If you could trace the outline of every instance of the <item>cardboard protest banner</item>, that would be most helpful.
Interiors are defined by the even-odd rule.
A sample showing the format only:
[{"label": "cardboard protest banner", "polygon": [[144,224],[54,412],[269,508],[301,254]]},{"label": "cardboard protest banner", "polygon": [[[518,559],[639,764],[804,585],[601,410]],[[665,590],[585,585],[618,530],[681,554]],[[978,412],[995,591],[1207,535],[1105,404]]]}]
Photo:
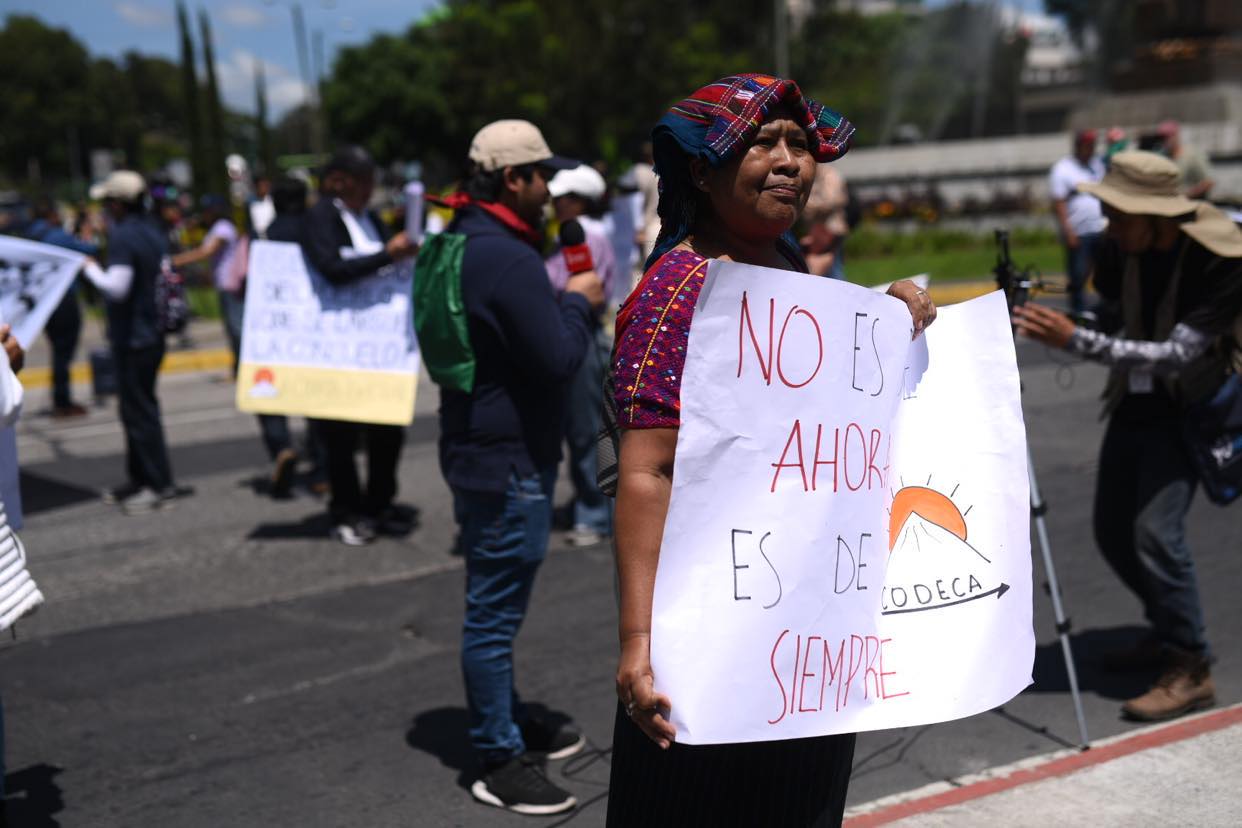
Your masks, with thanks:
[{"label": "cardboard protest banner", "polygon": [[912,344],[910,316],[903,302],[850,284],[730,263],[713,262],[695,310],[681,387],[681,413],[671,501],[664,533],[654,597],[652,655],[657,690],[670,696],[678,741],[693,744],[785,739],[937,722],[981,712],[1009,700],[1030,682],[1033,657],[1027,458],[1014,348],[1004,301],[999,293],[941,310],[935,324]]},{"label": "cardboard protest banner", "polygon": [[10,324],[19,342],[27,348],[34,344],[50,317],[73,282],[86,257],[82,254],[55,246],[9,236],[0,236],[0,317]]},{"label": "cardboard protest banner", "polygon": [[299,415],[327,419],[402,425],[412,422],[419,367],[419,352],[413,328],[411,305],[411,269],[408,264],[389,266],[374,275],[347,285],[335,286],[308,267],[297,244],[258,240],[251,247],[236,400],[239,410],[261,413]]}]

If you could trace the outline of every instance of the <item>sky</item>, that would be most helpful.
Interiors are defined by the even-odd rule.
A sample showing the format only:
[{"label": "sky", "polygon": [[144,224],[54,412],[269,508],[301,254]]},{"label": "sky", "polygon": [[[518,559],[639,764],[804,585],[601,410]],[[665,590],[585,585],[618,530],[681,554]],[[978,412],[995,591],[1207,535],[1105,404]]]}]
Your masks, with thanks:
[{"label": "sky", "polygon": [[[300,78],[291,11],[295,0],[215,0],[204,5],[210,9],[218,79],[226,106],[245,113],[254,111],[253,70],[256,61],[263,60],[267,84],[269,111],[274,119],[305,99],[306,91]],[[174,0],[0,0],[0,14],[19,13],[33,15],[49,25],[68,29],[94,56],[118,57],[129,49],[179,60],[179,40],[176,28]],[[400,33],[438,4],[439,0],[300,0],[310,40],[315,30],[323,32],[325,72],[337,50],[343,46],[363,43],[376,33]],[[1009,0],[1005,5],[1017,6],[1028,12],[1041,12],[1044,0]],[[193,18],[203,3],[199,0],[189,0],[186,4]],[[929,6],[941,5],[949,0],[926,0]],[[192,23],[197,44],[197,18]]]}]

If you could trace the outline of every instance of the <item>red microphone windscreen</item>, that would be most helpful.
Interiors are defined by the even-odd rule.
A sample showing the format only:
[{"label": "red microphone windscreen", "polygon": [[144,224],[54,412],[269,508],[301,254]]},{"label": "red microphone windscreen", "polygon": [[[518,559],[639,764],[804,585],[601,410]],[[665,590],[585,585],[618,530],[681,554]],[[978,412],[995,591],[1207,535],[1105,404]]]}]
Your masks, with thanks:
[{"label": "red microphone windscreen", "polygon": [[593,259],[582,226],[575,220],[571,219],[561,225],[559,237],[562,248],[562,255],[571,275],[589,271],[594,269]]}]

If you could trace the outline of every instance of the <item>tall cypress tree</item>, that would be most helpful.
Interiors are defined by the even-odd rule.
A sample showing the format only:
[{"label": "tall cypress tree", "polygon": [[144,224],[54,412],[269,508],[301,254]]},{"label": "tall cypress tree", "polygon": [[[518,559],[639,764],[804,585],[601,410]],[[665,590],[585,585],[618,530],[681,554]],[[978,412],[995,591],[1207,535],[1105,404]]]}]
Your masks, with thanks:
[{"label": "tall cypress tree", "polygon": [[208,173],[199,106],[199,91],[195,65],[194,48],[190,32],[187,13],[183,3],[179,0],[177,7],[178,28],[180,32],[182,93],[185,111],[185,128],[189,145],[191,172],[193,187],[196,191],[203,192],[209,185],[207,178]]},{"label": "tall cypress tree", "polygon": [[270,128],[269,129],[264,66],[261,60],[256,59],[254,66],[256,106],[257,161],[269,177],[275,177],[276,167]]},{"label": "tall cypress tree", "polygon": [[222,106],[220,99],[214,64],[214,55],[209,18],[206,11],[199,8],[200,38],[203,51],[206,76],[206,96],[207,132],[208,138],[206,155],[208,164],[207,179],[211,191],[220,194],[226,194],[225,143]]}]

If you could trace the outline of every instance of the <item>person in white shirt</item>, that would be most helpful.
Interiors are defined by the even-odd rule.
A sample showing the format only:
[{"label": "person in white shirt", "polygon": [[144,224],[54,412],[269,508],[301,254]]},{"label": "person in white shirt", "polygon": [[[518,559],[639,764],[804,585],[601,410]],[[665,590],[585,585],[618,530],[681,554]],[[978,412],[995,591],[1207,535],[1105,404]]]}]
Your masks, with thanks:
[{"label": "person in white shirt", "polygon": [[179,269],[210,258],[214,284],[217,290],[221,315],[234,359],[233,373],[236,374],[244,312],[244,283],[248,245],[242,245],[242,239],[237,228],[228,216],[230,204],[226,197],[208,194],[200,199],[201,219],[208,228],[207,233],[199,247],[171,256],[172,267]]},{"label": "person in white shirt", "polygon": [[20,413],[23,400],[23,389],[15,374],[20,370],[24,361],[24,350],[12,332],[9,325],[0,325],[0,347],[4,348],[0,359],[0,508],[7,504],[8,520],[13,529],[21,529],[22,518],[15,436],[13,428]]},{"label": "person in white shirt", "polygon": [[[23,399],[23,389],[15,374],[22,366],[24,351],[7,325],[0,325],[0,405],[0,472],[6,479],[0,483],[0,632],[11,628],[17,620],[33,611],[45,600],[26,569],[24,549],[14,532],[21,527],[21,506],[16,494],[17,461],[12,429],[20,413]],[[3,707],[0,703],[0,824],[5,824],[3,810],[5,765],[4,756]]]},{"label": "person in white shirt", "polygon": [[[569,471],[574,490],[572,529],[566,540],[572,546],[589,546],[600,542],[612,534],[611,500],[600,492],[596,479],[596,441],[601,426],[603,381],[611,349],[611,341],[596,316],[593,320],[593,342],[568,388],[565,436],[569,449]],[[595,271],[602,280],[606,298],[612,296],[618,273],[614,251],[602,221],[592,214],[599,213],[607,194],[607,185],[601,173],[584,164],[571,169],[559,171],[547,184],[557,219],[562,223],[577,221],[582,227]],[[557,249],[545,262],[553,288],[559,294],[564,291],[571,274],[561,249]]]},{"label": "person in white shirt", "polygon": [[260,174],[254,178],[255,195],[248,205],[250,228],[254,237],[260,239],[266,239],[268,229],[276,217],[276,210],[271,193],[272,187],[271,181],[266,175]]},{"label": "person in white shirt", "polygon": [[1066,251],[1066,269],[1071,312],[1079,315],[1085,310],[1084,289],[1090,275],[1094,254],[1107,224],[1098,199],[1078,189],[1078,184],[1099,182],[1104,177],[1105,169],[1103,161],[1095,155],[1097,132],[1091,128],[1075,132],[1072,154],[1056,162],[1049,174],[1049,189],[1060,236]]}]

